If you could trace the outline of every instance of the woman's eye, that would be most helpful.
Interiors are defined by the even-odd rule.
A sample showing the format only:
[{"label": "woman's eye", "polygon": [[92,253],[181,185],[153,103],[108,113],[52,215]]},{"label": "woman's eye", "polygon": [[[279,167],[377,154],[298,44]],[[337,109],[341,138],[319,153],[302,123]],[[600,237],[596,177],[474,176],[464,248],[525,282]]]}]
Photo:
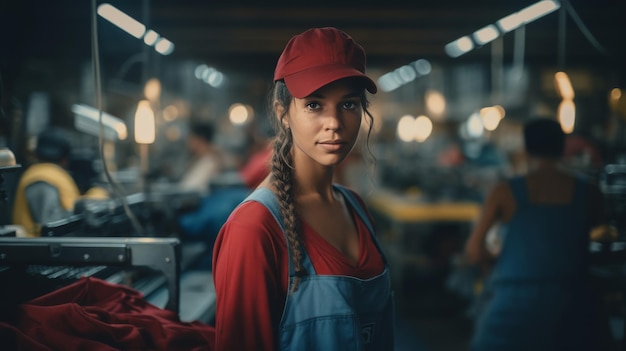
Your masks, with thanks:
[{"label": "woman's eye", "polygon": [[306,104],[306,107],[311,110],[315,110],[320,108],[320,104],[316,102],[310,102]]},{"label": "woman's eye", "polygon": [[358,104],[354,101],[346,101],[343,106],[343,108],[349,110],[353,110],[357,108],[358,106]]}]

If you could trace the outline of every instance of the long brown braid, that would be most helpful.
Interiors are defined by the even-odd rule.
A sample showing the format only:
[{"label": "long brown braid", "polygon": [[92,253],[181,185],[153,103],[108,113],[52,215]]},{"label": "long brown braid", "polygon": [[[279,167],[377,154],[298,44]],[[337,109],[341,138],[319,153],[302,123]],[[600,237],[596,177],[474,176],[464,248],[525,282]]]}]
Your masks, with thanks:
[{"label": "long brown braid", "polygon": [[[273,146],[274,151],[272,156],[270,169],[271,175],[271,183],[276,192],[283,221],[284,233],[287,238],[290,251],[295,270],[295,277],[289,293],[295,292],[298,288],[301,277],[307,274],[303,266],[303,247],[299,219],[296,206],[295,195],[294,169],[293,165],[292,152],[293,141],[291,131],[283,121],[288,112],[290,104],[293,98],[287,89],[283,81],[277,81],[269,97],[268,106],[270,106],[270,119],[275,131],[275,136]],[[361,104],[369,120],[369,128],[367,136],[369,151],[369,140],[372,128],[373,117],[367,109],[368,103],[363,92]],[[283,107],[283,114],[275,117],[275,110],[273,106],[276,101]],[[370,149],[370,156],[374,159],[373,155]]]}]

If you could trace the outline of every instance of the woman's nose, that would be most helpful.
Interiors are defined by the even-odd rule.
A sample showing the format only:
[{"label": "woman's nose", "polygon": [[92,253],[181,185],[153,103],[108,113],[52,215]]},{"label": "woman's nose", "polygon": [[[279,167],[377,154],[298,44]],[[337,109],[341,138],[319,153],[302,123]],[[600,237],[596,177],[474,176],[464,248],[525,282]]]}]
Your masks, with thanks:
[{"label": "woman's nose", "polygon": [[332,111],[334,112],[330,112],[326,119],[325,118],[326,129],[335,130],[339,129],[341,126],[341,112],[339,111]]}]

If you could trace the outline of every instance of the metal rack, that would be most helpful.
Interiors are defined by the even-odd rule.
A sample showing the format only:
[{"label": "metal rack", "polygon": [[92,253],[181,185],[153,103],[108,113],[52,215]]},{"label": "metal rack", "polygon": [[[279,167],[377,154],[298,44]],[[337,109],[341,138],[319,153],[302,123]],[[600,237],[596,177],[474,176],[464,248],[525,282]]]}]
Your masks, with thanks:
[{"label": "metal rack", "polygon": [[178,313],[180,305],[180,284],[179,280],[180,272],[181,248],[179,239],[175,238],[117,237],[44,237],[32,238],[0,237],[0,264],[5,266],[38,264],[47,265],[101,265],[125,267],[147,267],[157,270],[165,276],[168,293],[168,299],[165,308]]}]

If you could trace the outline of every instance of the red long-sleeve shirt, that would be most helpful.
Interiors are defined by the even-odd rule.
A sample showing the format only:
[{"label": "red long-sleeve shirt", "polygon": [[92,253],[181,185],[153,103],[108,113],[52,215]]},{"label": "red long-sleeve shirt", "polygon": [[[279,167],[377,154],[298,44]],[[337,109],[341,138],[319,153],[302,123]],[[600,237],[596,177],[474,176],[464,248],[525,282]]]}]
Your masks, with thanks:
[{"label": "red long-sleeve shirt", "polygon": [[[288,287],[288,255],[285,236],[271,214],[262,204],[255,202],[248,202],[236,209],[222,228],[216,242],[214,250],[213,275],[217,297],[216,322],[216,350],[277,350],[278,326],[281,318]],[[303,221],[302,228],[304,246],[317,273],[321,275],[343,275],[366,279],[380,274],[384,269],[384,262],[365,225],[353,210],[352,215],[356,222],[360,242],[358,263],[355,267],[349,259],[332,246]]]}]

